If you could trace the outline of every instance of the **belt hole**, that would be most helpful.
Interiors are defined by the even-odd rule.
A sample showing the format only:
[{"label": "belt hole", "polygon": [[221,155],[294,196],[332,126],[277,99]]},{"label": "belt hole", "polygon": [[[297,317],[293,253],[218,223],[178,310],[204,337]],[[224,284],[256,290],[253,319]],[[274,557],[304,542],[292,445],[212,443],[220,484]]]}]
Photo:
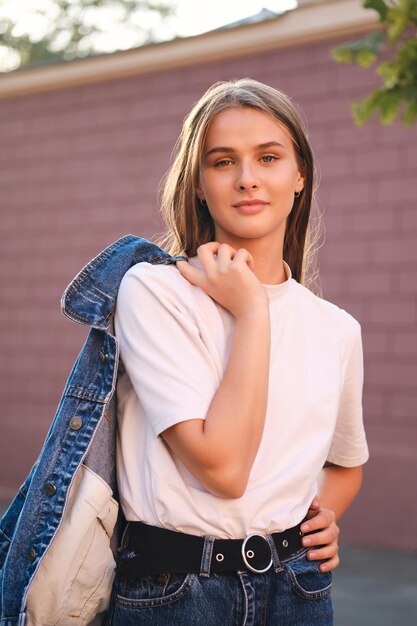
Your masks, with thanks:
[{"label": "belt hole", "polygon": [[248,550],[246,553],[247,558],[250,559],[254,557],[254,553],[253,550]]},{"label": "belt hole", "polygon": [[216,560],[219,562],[222,562],[224,559],[224,555],[220,553],[219,552],[216,556]]},{"label": "belt hole", "polygon": [[288,547],[288,542],[287,540],[283,540],[282,544],[284,548]]}]

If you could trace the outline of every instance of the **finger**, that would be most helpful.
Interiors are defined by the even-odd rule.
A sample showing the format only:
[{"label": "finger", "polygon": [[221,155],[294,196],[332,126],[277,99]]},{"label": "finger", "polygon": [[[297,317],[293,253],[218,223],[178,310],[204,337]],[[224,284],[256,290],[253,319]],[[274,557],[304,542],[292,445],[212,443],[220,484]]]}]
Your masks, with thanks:
[{"label": "finger", "polygon": [[181,261],[188,261],[188,254],[183,250],[182,250],[174,257],[176,258],[180,257],[184,257],[184,259],[182,258],[179,259],[181,263]]},{"label": "finger", "polygon": [[310,560],[323,560],[333,558],[338,554],[338,548],[337,544],[332,544],[328,546],[313,550],[309,550],[307,553],[307,558]]},{"label": "finger", "polygon": [[226,244],[222,244],[216,241],[210,241],[200,245],[197,249],[197,254],[200,256],[209,258],[214,256],[218,254],[219,248],[223,245],[228,245]]},{"label": "finger", "polygon": [[332,570],[339,566],[340,562],[340,558],[337,554],[336,556],[320,564],[319,568],[321,572],[331,571]]},{"label": "finger", "polygon": [[306,519],[308,520],[314,517],[319,513],[320,509],[320,504],[316,497],[314,498],[308,510],[306,515]]},{"label": "finger", "polygon": [[306,547],[311,546],[326,545],[337,540],[338,538],[338,530],[332,527],[330,527],[322,531],[314,532],[302,538],[302,545]]},{"label": "finger", "polygon": [[309,509],[316,510],[320,508],[320,505],[319,500],[317,496],[315,496],[310,504]]},{"label": "finger", "polygon": [[335,517],[333,512],[329,510],[320,509],[317,513],[301,525],[301,530],[303,533],[321,529],[326,528],[335,522]]},{"label": "finger", "polygon": [[307,551],[307,557],[311,560],[322,560],[326,559],[331,558],[338,554],[338,546],[336,542],[325,546],[315,548]]},{"label": "finger", "polygon": [[205,284],[205,275],[203,271],[195,267],[188,262],[180,260],[176,262],[176,266],[184,278],[194,285],[201,287]]},{"label": "finger", "polygon": [[250,268],[253,272],[255,266],[254,259],[250,252],[244,248],[239,248],[236,253],[234,257],[234,263],[238,263],[245,262]]},{"label": "finger", "polygon": [[219,268],[227,268],[230,264],[234,257],[237,251],[232,247],[226,244],[221,244],[217,251],[217,261]]},{"label": "finger", "polygon": [[203,268],[207,274],[211,273],[215,271],[216,261],[215,254],[217,257],[221,244],[218,242],[208,242],[205,244],[203,244],[197,248],[197,254]]}]

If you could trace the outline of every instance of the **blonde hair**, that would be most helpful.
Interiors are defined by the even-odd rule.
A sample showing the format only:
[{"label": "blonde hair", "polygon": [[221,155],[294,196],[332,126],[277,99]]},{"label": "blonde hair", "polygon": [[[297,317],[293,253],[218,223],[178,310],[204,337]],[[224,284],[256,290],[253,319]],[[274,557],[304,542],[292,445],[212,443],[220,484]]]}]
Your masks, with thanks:
[{"label": "blonde hair", "polygon": [[[209,125],[218,113],[232,107],[249,107],[263,111],[272,116],[287,128],[292,138],[298,167],[304,179],[304,188],[299,197],[295,197],[293,208],[287,219],[283,250],[283,257],[290,266],[293,278],[311,289],[319,274],[315,267],[315,248],[321,233],[321,218],[314,199],[314,168],[312,151],[295,105],[287,95],[269,86],[249,78],[218,82],[211,86],[197,102],[185,119],[182,130],[175,147],[176,157],[161,183],[162,194],[160,211],[167,230],[155,242],[174,256],[185,251],[189,257],[196,255],[198,246],[214,240],[214,222],[206,206],[201,203],[196,192],[198,184],[203,146]],[[316,211],[315,222],[311,218],[312,208]],[[314,291],[321,291],[319,286]]]}]

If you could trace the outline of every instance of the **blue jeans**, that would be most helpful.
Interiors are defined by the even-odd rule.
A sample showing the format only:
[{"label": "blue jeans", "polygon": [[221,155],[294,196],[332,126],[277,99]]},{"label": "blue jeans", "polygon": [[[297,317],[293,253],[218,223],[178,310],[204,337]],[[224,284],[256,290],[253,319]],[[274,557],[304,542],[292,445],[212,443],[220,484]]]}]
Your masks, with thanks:
[{"label": "blue jeans", "polygon": [[164,574],[144,577],[134,581],[115,581],[109,613],[106,626],[333,626],[333,610],[331,596],[332,572],[319,572],[320,561],[306,560],[307,549],[303,548],[287,559],[277,563],[267,573],[236,572],[206,575],[192,574]]}]

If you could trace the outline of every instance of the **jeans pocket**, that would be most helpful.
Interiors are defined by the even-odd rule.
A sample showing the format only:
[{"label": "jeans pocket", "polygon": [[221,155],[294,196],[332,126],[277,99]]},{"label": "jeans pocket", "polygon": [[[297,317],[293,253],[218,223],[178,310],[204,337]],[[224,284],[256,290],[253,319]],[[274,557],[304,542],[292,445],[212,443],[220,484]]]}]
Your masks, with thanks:
[{"label": "jeans pocket", "polygon": [[306,556],[307,550],[300,555],[283,563],[285,572],[289,581],[291,587],[296,593],[304,598],[314,600],[326,598],[330,596],[332,588],[332,572],[322,572],[318,569],[323,560],[308,560]]},{"label": "jeans pocket", "polygon": [[165,574],[146,576],[133,581],[116,581],[116,604],[125,608],[149,608],[173,603],[184,597],[190,590],[196,578],[196,574]]}]

